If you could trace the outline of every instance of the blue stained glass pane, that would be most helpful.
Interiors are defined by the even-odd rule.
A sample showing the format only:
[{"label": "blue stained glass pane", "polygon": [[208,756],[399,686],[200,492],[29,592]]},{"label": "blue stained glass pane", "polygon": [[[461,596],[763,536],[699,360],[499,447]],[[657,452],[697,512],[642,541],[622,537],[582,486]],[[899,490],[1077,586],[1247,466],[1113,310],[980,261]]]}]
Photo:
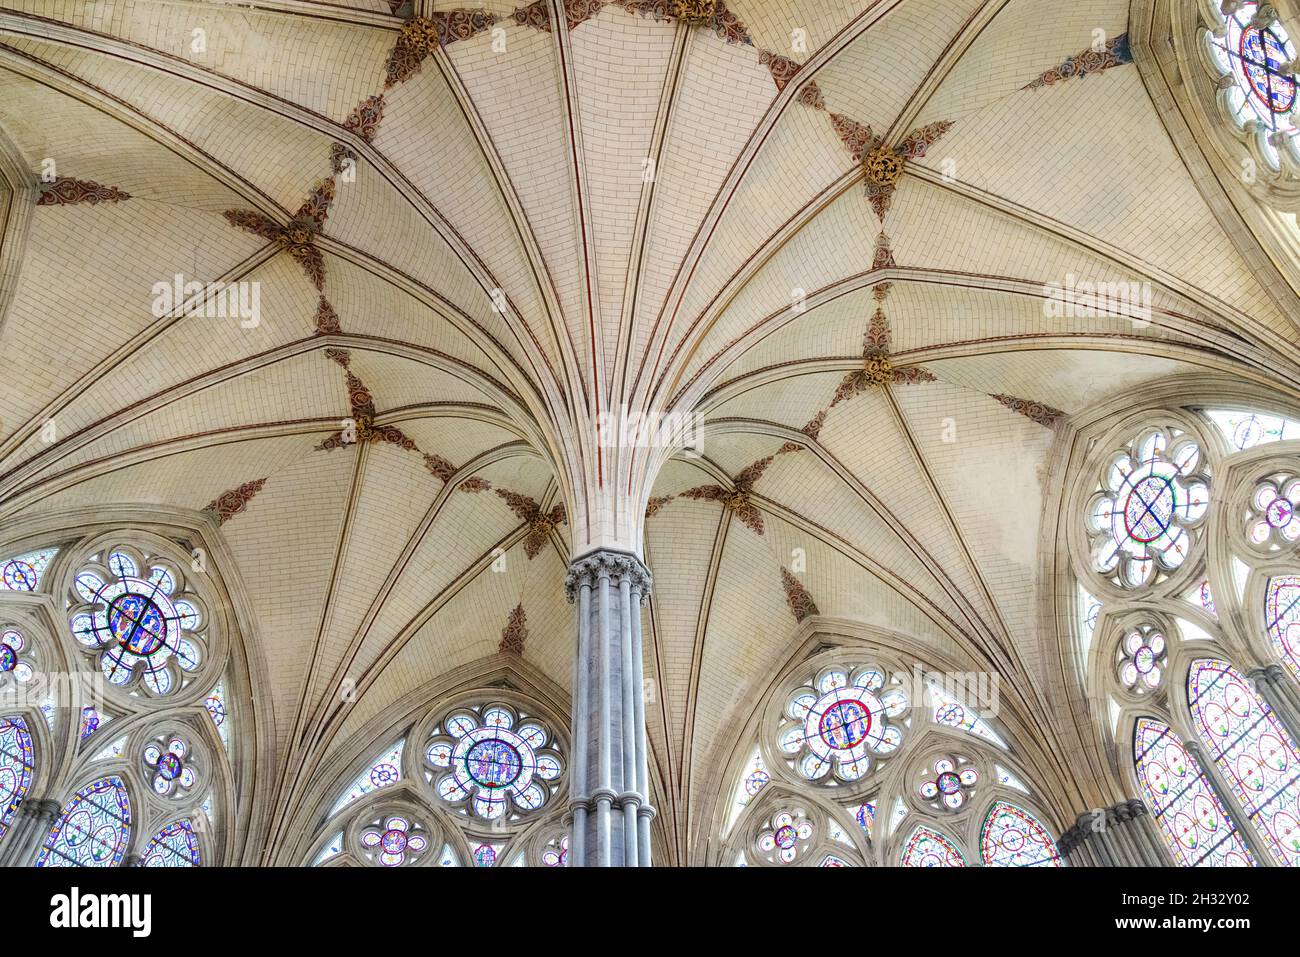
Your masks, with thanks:
[{"label": "blue stained glass pane", "polygon": [[141,856],[140,867],[199,867],[201,862],[198,838],[189,820],[179,820],[167,825],[152,837]]},{"label": "blue stained glass pane", "polygon": [[30,788],[35,764],[32,740],[28,727],[20,716],[0,717],[0,838],[4,835],[15,815],[18,807]]},{"label": "blue stained glass pane", "polygon": [[114,867],[120,865],[128,844],[132,820],[129,797],[121,779],[116,776],[110,776],[85,786],[74,794],[43,844],[35,862],[37,867]]},{"label": "blue stained glass pane", "polygon": [[57,549],[49,549],[19,555],[0,563],[0,590],[34,591],[39,587],[49,563],[57,553]]}]

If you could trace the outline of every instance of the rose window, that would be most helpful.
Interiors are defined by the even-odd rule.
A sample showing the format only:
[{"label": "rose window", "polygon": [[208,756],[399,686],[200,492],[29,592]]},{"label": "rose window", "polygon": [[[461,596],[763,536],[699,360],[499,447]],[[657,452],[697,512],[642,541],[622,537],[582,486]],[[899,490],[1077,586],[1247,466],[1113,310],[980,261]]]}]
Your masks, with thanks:
[{"label": "rose window", "polygon": [[1102,475],[1102,489],[1094,495],[1089,508],[1088,526],[1093,550],[1094,567],[1127,588],[1145,586],[1154,581],[1158,570],[1170,572],[1184,564],[1193,543],[1193,535],[1204,517],[1209,503],[1209,477],[1198,471],[1204,455],[1192,437],[1172,430],[1143,432],[1128,447],[1113,457]]},{"label": "rose window", "polygon": [[812,823],[806,819],[803,810],[781,811],[772,818],[768,827],[761,831],[756,842],[759,851],[769,862],[793,863],[811,839],[814,831]]},{"label": "rose window", "polygon": [[1156,629],[1145,626],[1129,632],[1122,641],[1118,653],[1118,672],[1121,683],[1127,690],[1139,694],[1152,692],[1160,686],[1166,662],[1167,644],[1163,635]]},{"label": "rose window", "polygon": [[151,695],[166,696],[179,690],[204,661],[206,614],[200,598],[186,590],[180,570],[167,560],[146,557],[136,550],[122,545],[108,552],[102,564],[94,557],[75,575],[69,618],[72,633],[87,654],[97,657],[98,666],[110,683],[128,690],[139,684]]},{"label": "rose window", "polygon": [[1296,152],[1296,113],[1297,85],[1292,64],[1295,58],[1295,48],[1269,4],[1229,0],[1212,4],[1218,22],[1206,36],[1206,49],[1215,68],[1222,78],[1220,101],[1223,110],[1235,124],[1253,138],[1260,155],[1273,170],[1281,169],[1283,155],[1294,164],[1300,157]]},{"label": "rose window", "polygon": [[820,673],[814,685],[797,688],[788,701],[782,726],[778,733],[778,746],[804,778],[821,781],[833,770],[835,777],[846,782],[862,779],[871,768],[872,756],[884,756],[896,750],[903,741],[902,725],[893,720],[901,717],[908,707],[908,697],[901,687],[886,689],[886,675],[876,667],[863,667],[852,673],[840,668],[832,668]]},{"label": "rose window", "polygon": [[1258,482],[1251,498],[1247,522],[1247,531],[1252,544],[1264,550],[1291,547],[1300,537],[1300,478],[1280,475]]},{"label": "rose window", "polygon": [[934,762],[932,767],[923,771],[918,789],[920,796],[937,808],[941,806],[953,811],[960,809],[973,795],[979,776],[978,770],[964,758],[941,757]]},{"label": "rose window", "polygon": [[181,796],[190,792],[198,783],[199,777],[187,745],[181,738],[173,736],[164,743],[152,742],[146,745],[142,753],[143,763],[149,775],[154,792],[163,797]]},{"label": "rose window", "polygon": [[392,815],[362,830],[359,839],[363,854],[368,860],[376,860],[383,866],[396,867],[417,861],[431,845],[422,828],[407,817]]},{"label": "rose window", "polygon": [[479,709],[459,709],[450,714],[425,750],[425,760],[439,797],[454,805],[463,806],[467,813],[489,820],[505,817],[509,811],[524,813],[540,809],[555,792],[563,767],[558,753],[544,749],[551,737],[539,721],[522,717],[505,705],[495,704]]}]

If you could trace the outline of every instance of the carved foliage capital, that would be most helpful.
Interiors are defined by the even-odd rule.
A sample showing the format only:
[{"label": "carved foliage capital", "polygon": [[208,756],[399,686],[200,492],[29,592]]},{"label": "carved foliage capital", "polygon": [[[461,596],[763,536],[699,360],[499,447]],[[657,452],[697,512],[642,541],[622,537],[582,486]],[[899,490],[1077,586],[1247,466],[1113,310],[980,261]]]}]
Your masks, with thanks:
[{"label": "carved foliage capital", "polygon": [[633,588],[639,591],[639,599],[642,604],[647,601],[650,593],[652,577],[648,569],[638,558],[628,553],[609,550],[599,550],[571,562],[565,581],[566,594],[570,603],[576,600],[579,589],[585,586],[595,588],[601,578],[608,578],[612,588],[618,588],[625,579]]}]

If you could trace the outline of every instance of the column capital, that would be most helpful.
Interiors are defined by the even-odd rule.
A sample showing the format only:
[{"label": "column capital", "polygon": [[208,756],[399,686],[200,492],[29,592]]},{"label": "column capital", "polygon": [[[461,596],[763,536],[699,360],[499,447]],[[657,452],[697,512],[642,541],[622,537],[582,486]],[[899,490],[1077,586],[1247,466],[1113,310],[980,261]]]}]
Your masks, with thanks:
[{"label": "column capital", "polygon": [[570,562],[565,581],[566,596],[571,604],[575,601],[580,588],[585,587],[595,588],[600,578],[608,578],[613,586],[618,587],[625,579],[632,586],[639,589],[641,603],[645,603],[649,597],[652,581],[651,573],[639,557],[631,553],[612,549],[599,549],[576,558]]},{"label": "column capital", "polygon": [[19,815],[31,817],[42,823],[52,823],[58,816],[62,807],[56,800],[45,798],[29,798],[23,801],[18,810]]},{"label": "column capital", "polygon": [[1246,673],[1247,678],[1257,682],[1262,681],[1270,681],[1283,679],[1287,677],[1286,673],[1281,665],[1275,663],[1272,663],[1248,670]]},{"label": "column capital", "polygon": [[1105,808],[1090,809],[1080,813],[1074,825],[1061,835],[1058,846],[1062,854],[1068,856],[1076,850],[1094,840],[1105,844],[1113,850],[1114,846],[1108,833],[1113,831],[1117,833],[1136,823],[1139,819],[1148,815],[1148,810],[1141,800],[1135,798],[1123,800]]}]

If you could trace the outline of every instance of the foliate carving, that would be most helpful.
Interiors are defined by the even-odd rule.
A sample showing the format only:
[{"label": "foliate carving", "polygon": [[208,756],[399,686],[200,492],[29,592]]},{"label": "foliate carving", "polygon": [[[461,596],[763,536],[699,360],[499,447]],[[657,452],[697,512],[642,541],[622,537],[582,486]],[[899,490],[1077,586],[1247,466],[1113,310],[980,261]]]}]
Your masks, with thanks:
[{"label": "foliate carving", "polygon": [[522,604],[518,604],[512,611],[506,627],[502,633],[502,637],[499,647],[499,653],[523,656],[524,644],[528,636],[528,630],[526,616]]},{"label": "foliate carving", "polygon": [[430,15],[413,17],[404,24],[388,60],[386,86],[390,87],[410,78],[433,51],[454,41],[467,39],[491,27],[496,21],[496,17],[484,10],[470,10],[460,9]]},{"label": "foliate carving", "polygon": [[641,604],[647,603],[651,591],[652,577],[648,569],[639,559],[628,553],[606,550],[599,550],[571,562],[565,581],[566,595],[570,603],[575,602],[580,588],[584,587],[597,588],[600,578],[609,578],[611,588],[618,588],[625,579],[633,589],[639,589]]},{"label": "foliate carving", "polygon": [[863,156],[862,165],[868,182],[885,189],[891,189],[896,186],[903,173],[903,159],[889,147],[880,145]]},{"label": "foliate carving", "polygon": [[873,269],[893,268],[897,265],[889,240],[886,234],[882,231],[877,238],[873,258]]},{"label": "foliate carving", "polygon": [[1005,394],[994,394],[990,396],[1008,408],[1021,414],[1038,424],[1051,429],[1067,414],[1044,403],[1023,399]]},{"label": "foliate carving", "polygon": [[787,602],[797,622],[802,622],[808,617],[820,614],[818,607],[810,594],[801,582],[787,569],[787,568],[781,567],[781,573]]},{"label": "foliate carving", "polygon": [[712,21],[717,13],[717,0],[669,0],[669,12],[674,18],[695,24],[706,24]]},{"label": "foliate carving", "polygon": [[[384,96],[380,94],[372,96],[358,104],[349,114],[343,124],[344,128],[355,133],[367,142],[373,141],[383,117],[385,102]],[[341,168],[336,168],[335,172],[341,172]]]},{"label": "foliate carving", "polygon": [[249,502],[263,487],[268,479],[263,478],[246,482],[236,488],[223,493],[207,505],[204,510],[214,515],[219,525],[223,524],[237,514],[245,510]]},{"label": "foliate carving", "polygon": [[883,355],[876,355],[864,358],[864,375],[868,383],[876,385],[886,385],[894,380],[894,370],[888,357]]},{"label": "foliate carving", "polygon": [[341,333],[341,328],[337,312],[322,294],[319,299],[318,306],[314,321],[316,333],[324,335],[332,335]]},{"label": "foliate carving", "polygon": [[870,127],[839,114],[831,114],[832,126],[850,153],[854,162],[862,162],[867,153],[876,149],[880,143],[879,138],[875,136]]},{"label": "foliate carving", "polygon": [[40,182],[40,193],[37,200],[37,206],[89,204],[94,205],[106,202],[114,203],[130,199],[131,195],[114,187],[86,180],[80,180],[68,177],[61,177],[49,183]]},{"label": "foliate carving", "polygon": [[1070,78],[1083,77],[1132,62],[1132,57],[1127,34],[1122,34],[1109,40],[1101,50],[1090,48],[1068,58],[1057,67],[1046,71],[1022,89],[1039,89]]}]

